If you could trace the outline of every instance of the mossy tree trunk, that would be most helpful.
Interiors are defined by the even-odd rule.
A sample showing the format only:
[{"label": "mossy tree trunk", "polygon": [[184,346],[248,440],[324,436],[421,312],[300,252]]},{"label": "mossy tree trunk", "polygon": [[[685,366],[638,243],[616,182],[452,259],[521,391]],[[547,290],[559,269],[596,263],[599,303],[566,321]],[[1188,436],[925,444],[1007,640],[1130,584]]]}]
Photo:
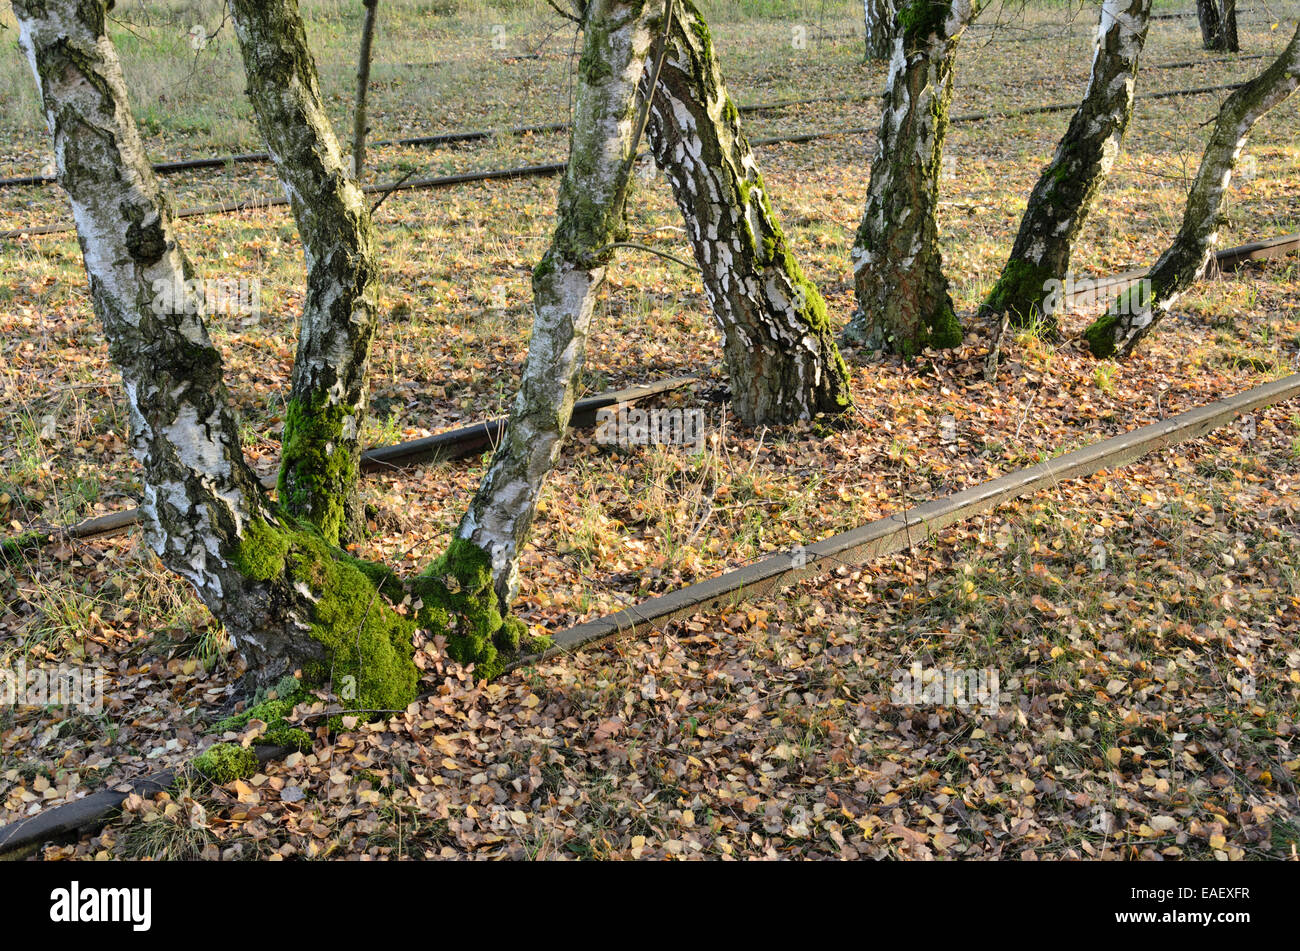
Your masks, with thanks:
[{"label": "mossy tree trunk", "polygon": [[385,573],[332,550],[318,534],[284,527],[245,461],[224,381],[222,359],[209,340],[200,297],[159,295],[157,289],[181,286],[192,275],[134,123],[117,55],[105,32],[105,0],[17,0],[13,5],[20,27],[20,41],[32,65],[58,159],[58,179],[70,198],[94,304],[124,384],[131,420],[133,452],[143,467],[142,517],[149,542],[167,567],[189,581],[246,658],[254,682],[269,684],[300,668],[314,686],[326,684],[332,675],[352,679],[353,701],[360,706],[406,705],[414,694],[413,623],[395,613],[377,593]]},{"label": "mossy tree trunk", "polygon": [[863,0],[865,32],[865,57],[869,60],[886,60],[891,57],[893,46],[893,23],[895,12],[893,0]]},{"label": "mossy tree trunk", "polygon": [[936,216],[941,176],[942,152],[952,91],[953,64],[959,40],[978,11],[976,0],[911,0],[900,5],[895,21],[892,55],[864,214],[852,249],[857,310],[843,334],[847,342],[912,357],[925,347],[942,348],[958,346],[962,336],[943,271]]},{"label": "mossy tree trunk", "polygon": [[1105,0],[1101,12],[1095,53],[1088,88],[1052,158],[1033,188],[1011,253],[999,279],[981,307],[981,317],[1008,315],[1013,325],[1024,326],[1037,322],[1049,335],[1056,332],[1056,317],[1046,305],[1050,281],[1064,281],[1070,264],[1071,250],[1095,199],[1118,154],[1131,117],[1138,60],[1150,23],[1151,0]]},{"label": "mossy tree trunk", "polygon": [[739,114],[727,94],[706,23],[691,0],[677,0],[666,58],[652,100],[647,136],[657,163],[665,172],[687,224],[697,264],[724,339],[724,353],[736,416],[750,425],[787,423],[824,413],[840,413],[849,406],[848,373],[836,347],[823,298],[814,284],[804,276],[776,219],[758,165],[740,126]]},{"label": "mossy tree trunk", "polygon": [[572,412],[595,300],[614,244],[623,234],[625,201],[636,148],[638,89],[646,68],[647,55],[664,15],[665,2],[591,0],[586,7],[583,51],[579,62],[570,156],[560,189],[556,226],[550,247],[533,273],[534,321],[520,387],[509,416],[504,436],[457,532],[459,556],[490,566],[500,606],[508,606],[517,594],[519,554],[532,524],[542,483],[554,464]]},{"label": "mossy tree trunk", "polygon": [[[187,580],[223,625],[248,665],[247,675],[255,685],[277,685],[289,674],[299,674],[299,686],[333,691],[336,699],[354,709],[401,709],[414,698],[419,674],[412,656],[416,629],[447,640],[451,655],[487,677],[500,671],[498,647],[519,645],[525,625],[501,613],[492,575],[480,549],[459,539],[421,575],[404,584],[388,568],[346,555],[310,522],[272,505],[245,461],[217,350],[209,339],[200,295],[160,296],[159,288],[183,287],[191,273],[136,129],[116,53],[105,31],[106,0],[19,0],[13,4],[59,159],[59,180],[71,199],[92,296],[125,388],[131,421],[131,447],[143,470],[142,516],[149,542],[167,567]],[[337,146],[326,148],[328,188],[341,187]],[[351,363],[364,392],[364,361],[356,362],[356,349],[344,348],[336,359]],[[609,225],[576,223],[572,234],[590,233],[598,243]],[[585,209],[584,180],[571,173],[570,195]],[[294,71],[285,99],[300,106],[302,91],[291,87],[304,71]],[[624,85],[630,100],[641,72],[630,67]],[[392,604],[409,594],[416,611],[398,612]],[[311,347],[299,347],[298,362],[316,360]],[[576,281],[559,281],[554,294],[566,294]]]},{"label": "mossy tree trunk", "polygon": [[1235,167],[1253,125],[1268,111],[1288,98],[1300,84],[1300,25],[1285,50],[1265,71],[1231,94],[1222,105],[1187,199],[1179,234],[1146,276],[1149,286],[1142,292],[1130,291],[1113,304],[1109,312],[1090,326],[1084,335],[1093,354],[1099,357],[1128,357],[1143,338],[1150,333],[1186,289],[1202,277],[1211,260],[1223,220],[1223,203]]},{"label": "mossy tree trunk", "polygon": [[304,248],[307,270],[307,288],[282,442],[279,499],[284,511],[311,521],[332,544],[348,536],[361,520],[357,498],[361,432],[368,400],[367,378],[376,317],[377,272],[373,258],[372,225],[364,196],[349,172],[321,99],[315,67],[296,0],[232,0],[233,19],[245,66],[248,93],[281,182],[290,201]]}]

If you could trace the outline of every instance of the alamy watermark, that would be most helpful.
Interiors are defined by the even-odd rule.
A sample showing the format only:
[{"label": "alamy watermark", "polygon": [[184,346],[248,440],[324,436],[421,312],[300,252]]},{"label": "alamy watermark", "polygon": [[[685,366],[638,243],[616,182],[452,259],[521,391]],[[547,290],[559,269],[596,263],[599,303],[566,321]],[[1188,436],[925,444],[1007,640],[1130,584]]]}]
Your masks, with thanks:
[{"label": "alamy watermark", "polygon": [[69,706],[82,713],[101,713],[103,709],[105,675],[102,668],[60,665],[52,668],[28,668],[25,660],[20,659],[15,667],[0,668],[0,706],[23,706],[28,707]]},{"label": "alamy watermark", "polygon": [[1072,272],[1067,272],[1065,280],[1049,279],[1043,283],[1044,296],[1042,307],[1043,315],[1054,315],[1067,306],[1079,309],[1086,309],[1109,300],[1108,313],[1127,316],[1145,314],[1151,311],[1153,302],[1152,285],[1149,278],[1141,278],[1126,290],[1117,294],[1114,284],[1104,279],[1075,278]]},{"label": "alamy watermark", "polygon": [[683,447],[698,451],[705,446],[706,417],[703,408],[639,409],[627,403],[620,403],[613,407],[602,408],[597,411],[596,442],[605,445],[618,445],[627,447],[655,445]]},{"label": "alamy watermark", "polygon": [[891,672],[890,702],[898,705],[921,706],[946,706],[964,709],[975,708],[987,714],[995,713],[1002,701],[998,671],[994,669],[936,668],[923,668],[918,663],[906,668],[897,668]]},{"label": "alamy watermark", "polygon": [[164,279],[155,280],[152,285],[154,297],[150,306],[155,314],[202,313],[206,315],[223,314],[228,315],[261,316],[261,281],[256,279],[219,278],[176,280]]}]

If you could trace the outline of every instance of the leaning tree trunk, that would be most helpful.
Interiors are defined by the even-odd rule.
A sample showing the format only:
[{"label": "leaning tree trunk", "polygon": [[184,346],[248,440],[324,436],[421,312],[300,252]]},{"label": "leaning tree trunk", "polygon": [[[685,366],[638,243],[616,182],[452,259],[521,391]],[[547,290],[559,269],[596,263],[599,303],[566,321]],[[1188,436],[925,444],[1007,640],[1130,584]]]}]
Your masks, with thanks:
[{"label": "leaning tree trunk", "polygon": [[320,536],[283,526],[245,462],[224,382],[221,357],[208,338],[199,297],[157,292],[183,285],[190,271],[134,124],[117,55],[105,32],[106,0],[15,0],[21,42],[31,62],[58,157],[59,180],[70,198],[94,304],[124,384],[131,420],[133,452],[143,467],[142,519],[151,545],[168,568],[187,579],[230,635],[247,662],[252,681],[268,685],[299,669],[310,686],[325,686],[334,678],[351,679],[350,703],[363,708],[403,707],[414,695],[417,671],[412,661],[412,622],[396,613],[377,593],[384,572],[331,550]]},{"label": "leaning tree trunk", "polygon": [[849,406],[848,373],[836,347],[823,299],[815,285],[804,276],[774,215],[756,160],[740,127],[739,114],[728,97],[705,22],[691,0],[678,0],[667,53],[652,102],[647,133],[657,164],[664,169],[686,221],[707,294],[724,336],[724,356],[731,385],[733,406],[739,418],[750,425],[787,423],[825,412],[838,414]]},{"label": "leaning tree trunk", "polygon": [[1056,318],[1047,305],[1049,282],[1066,280],[1073,244],[1119,151],[1131,116],[1138,59],[1148,31],[1151,0],[1105,0],[1101,11],[1097,45],[1088,88],[1052,158],[1033,189],[1011,253],[999,279],[981,308],[981,317],[1006,314],[1015,326],[1037,323],[1049,334],[1056,333]]},{"label": "leaning tree trunk", "polygon": [[1221,108],[1188,197],[1180,230],[1172,245],[1162,254],[1144,280],[1149,282],[1120,296],[1108,313],[1088,327],[1085,337],[1094,356],[1129,356],[1187,288],[1200,279],[1210,263],[1223,219],[1223,201],[1238,159],[1253,125],[1268,111],[1289,97],[1300,84],[1300,25],[1287,47],[1269,68],[1229,96]]},{"label": "leaning tree trunk", "polygon": [[570,419],[596,296],[605,276],[605,266],[623,229],[624,205],[637,142],[637,89],[643,78],[648,50],[664,16],[665,0],[590,0],[586,8],[584,46],[579,66],[570,156],[560,191],[556,227],[550,247],[533,274],[534,322],[520,387],[503,438],[476,495],[461,522],[449,556],[491,568],[492,587],[501,606],[507,608],[517,595],[519,553],[531,527],[543,481],[553,466]]},{"label": "leaning tree trunk", "polygon": [[364,196],[347,169],[321,99],[314,62],[296,0],[232,0],[232,11],[247,75],[247,87],[265,139],[295,216],[308,268],[306,297],[282,442],[279,501],[287,512],[310,520],[332,544],[349,535],[360,523],[356,491],[359,472],[360,436],[367,405],[367,377],[376,317],[377,271],[373,260],[371,220]]},{"label": "leaning tree trunk", "polygon": [[953,63],[958,42],[978,10],[974,0],[912,0],[899,8],[895,21],[894,45],[865,209],[853,250],[857,310],[843,333],[847,342],[912,357],[926,347],[943,348],[958,346],[963,335],[948,290],[938,238],[937,209],[943,145],[952,90]]},{"label": "leaning tree trunk", "polygon": [[865,31],[865,57],[869,60],[886,60],[890,58],[893,48],[893,21],[895,13],[893,0],[863,0]]},{"label": "leaning tree trunk", "polygon": [[357,71],[357,90],[354,112],[352,158],[352,172],[354,177],[359,178],[365,165],[365,145],[368,128],[367,105],[369,81],[371,69],[373,38],[376,24],[378,0],[362,0],[365,9]]}]

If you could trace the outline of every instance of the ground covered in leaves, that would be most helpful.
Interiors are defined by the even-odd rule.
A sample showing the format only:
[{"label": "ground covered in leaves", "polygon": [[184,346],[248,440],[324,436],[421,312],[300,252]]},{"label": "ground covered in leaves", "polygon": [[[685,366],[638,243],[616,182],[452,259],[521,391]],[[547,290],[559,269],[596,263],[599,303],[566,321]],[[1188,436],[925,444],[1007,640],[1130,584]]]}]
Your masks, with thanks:
[{"label": "ground covered in leaves", "polygon": [[[936,544],[649,635],[546,661],[485,684],[421,644],[426,698],[396,718],[332,735],[318,726],[316,746],[227,787],[187,780],[165,797],[132,800],[104,833],[45,850],[52,857],[694,857],[1293,857],[1300,837],[1296,529],[1300,415],[1285,404],[1196,442],[1030,498],[945,532]],[[1289,373],[1300,350],[1300,291],[1291,259],[1202,285],[1130,363],[1094,362],[1073,338],[1094,315],[1067,314],[1064,343],[1017,337],[995,384],[982,379],[989,331],[972,325],[964,347],[910,364],[853,357],[855,411],[848,421],[753,433],[725,416],[720,348],[696,274],[631,250],[613,268],[589,351],[588,391],[691,373],[702,382],[660,403],[707,410],[705,448],[604,446],[577,432],[551,481],[524,566],[520,616],[542,634]],[[210,616],[133,535],[29,551],[0,564],[0,651],[6,665],[97,665],[108,681],[102,714],[24,707],[0,709],[0,823],[190,758],[234,701],[239,663]],[[386,319],[376,346],[371,442],[379,445],[438,431],[503,410],[528,342],[528,274],[548,235],[555,183],[541,179],[392,195],[378,213]],[[126,446],[127,418],[88,299],[76,241],[66,234],[1,243],[0,518],[11,533],[132,506],[140,485]],[[440,129],[528,124],[566,114],[570,37],[539,18],[508,23],[541,59],[502,56],[490,71],[462,16],[425,17],[402,38],[461,66],[378,70],[375,138]],[[186,249],[207,277],[258,277],[263,313],[214,321],[254,464],[273,472],[301,292],[301,257],[289,216],[274,210],[181,222]],[[876,124],[875,103],[831,100],[880,87],[882,67],[861,63],[851,3],[836,21],[715,19],[721,61],[740,103],[825,94],[825,102],[747,115],[751,136]],[[959,310],[969,315],[998,273],[1032,183],[1068,119],[1060,113],[954,124],[943,207],[944,251]],[[1128,143],[1075,255],[1079,273],[1113,273],[1153,260],[1172,235],[1219,93],[1138,102]],[[848,249],[866,191],[870,134],[759,150],[778,216],[841,321],[852,307]],[[959,61],[956,116],[1076,99],[1086,81],[1092,23],[1046,10],[976,35]],[[443,549],[487,458],[368,478],[371,531],[361,550],[415,572]],[[1225,245],[1296,231],[1296,105],[1289,103],[1260,123],[1232,196]],[[156,157],[259,147],[240,100],[177,78],[171,86],[142,84],[140,109]],[[1263,64],[1200,52],[1193,20],[1154,23],[1138,93],[1240,82]],[[446,150],[376,148],[373,180],[560,159],[564,138],[530,135]],[[3,175],[39,171],[48,148],[22,99],[23,65],[9,49]],[[169,177],[178,206],[279,191],[265,166]],[[690,258],[665,182],[642,175],[630,219],[639,240]],[[61,220],[67,212],[57,189],[0,191],[0,230]],[[1259,14],[1242,20],[1244,55],[1279,48],[1291,29]],[[228,79],[229,29],[197,63]],[[322,76],[344,129],[346,70]],[[243,109],[210,124],[225,138],[181,127],[198,113]],[[127,50],[128,81],[149,71],[147,43]],[[354,25],[313,20],[328,48]]]}]

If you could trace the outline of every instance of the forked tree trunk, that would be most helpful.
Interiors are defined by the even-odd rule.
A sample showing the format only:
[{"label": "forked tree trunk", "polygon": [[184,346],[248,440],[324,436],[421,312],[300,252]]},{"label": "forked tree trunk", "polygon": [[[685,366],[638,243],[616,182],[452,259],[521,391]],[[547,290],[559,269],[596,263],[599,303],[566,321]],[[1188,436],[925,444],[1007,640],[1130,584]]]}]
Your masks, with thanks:
[{"label": "forked tree trunk", "polygon": [[865,31],[865,57],[869,60],[886,60],[891,57],[893,45],[893,20],[895,15],[894,0],[863,0]]},{"label": "forked tree trunk", "polygon": [[[168,567],[187,579],[233,638],[255,683],[271,684],[298,670],[304,687],[325,687],[354,709],[402,709],[414,696],[418,676],[411,639],[417,629],[447,638],[451,655],[488,676],[500,670],[499,648],[518,646],[524,625],[503,615],[493,584],[492,535],[481,544],[461,537],[420,576],[404,586],[388,568],[355,559],[271,506],[245,461],[223,380],[221,358],[206,336],[201,300],[190,296],[171,307],[155,308],[158,287],[182,286],[189,272],[133,121],[115,51],[104,32],[106,0],[19,0],[14,4],[59,158],[59,178],[70,197],[96,308],[124,382],[132,420],[132,447],[144,470],[143,514],[150,542]],[[511,533],[530,522],[535,496],[567,419],[595,284],[599,284],[608,238],[618,229],[631,150],[631,118],[653,16],[642,4],[603,1],[589,5],[587,77],[579,86],[575,150],[566,176],[556,241],[537,273],[538,333],[525,387],[499,461],[465,524],[490,531],[512,517]],[[291,0],[265,0],[264,15],[283,25],[295,16]],[[414,610],[399,614],[388,601],[410,593]],[[512,503],[527,503],[527,513],[510,515]],[[303,103],[290,84],[288,101]],[[535,413],[530,398],[547,406]]]},{"label": "forked tree trunk", "polygon": [[1090,326],[1084,335],[1095,357],[1129,356],[1141,340],[1150,333],[1186,289],[1202,277],[1211,260],[1223,219],[1223,201],[1238,159],[1254,124],[1268,111],[1288,98],[1300,84],[1300,25],[1287,47],[1269,68],[1229,96],[1221,108],[1188,197],[1179,234],[1146,276],[1149,285],[1120,296],[1109,312]]},{"label": "forked tree trunk", "polygon": [[147,538],[166,566],[189,581],[208,608],[223,622],[256,682],[270,684],[298,668],[312,685],[328,684],[332,675],[352,679],[353,701],[362,706],[404,705],[414,694],[416,671],[411,659],[413,625],[384,603],[370,577],[375,572],[331,551],[319,537],[283,528],[245,461],[224,383],[222,361],[207,335],[200,297],[158,298],[157,289],[175,287],[190,275],[168,212],[134,124],[116,52],[105,34],[105,0],[16,0],[22,43],[33,67],[59,163],[58,178],[70,197],[95,307],[123,381],[131,417],[133,452],[143,467],[144,495],[141,507]]},{"label": "forked tree trunk", "polygon": [[731,384],[733,406],[738,417],[749,425],[787,423],[824,413],[840,413],[849,405],[848,372],[838,352],[822,296],[814,284],[804,276],[775,217],[757,162],[741,129],[738,113],[727,94],[706,23],[691,0],[676,0],[668,50],[652,102],[647,136],[657,163],[665,172],[686,222],[705,287],[724,338],[724,357]]},{"label": "forked tree trunk", "polygon": [[857,310],[843,333],[847,342],[911,357],[926,347],[943,348],[958,346],[963,335],[948,290],[938,236],[937,210],[944,138],[947,130],[953,64],[958,42],[978,10],[972,0],[913,0],[900,6],[895,21],[894,43],[865,210],[852,250]]},{"label": "forked tree trunk", "polygon": [[1015,326],[1037,324],[1050,335],[1056,332],[1056,316],[1045,303],[1050,298],[1049,281],[1064,282],[1069,267],[1072,248],[1095,199],[1118,154],[1131,116],[1138,61],[1148,30],[1152,0],[1105,0],[1101,11],[1096,49],[1088,88],[1052,158],[1033,188],[1011,253],[999,279],[980,309],[983,317],[1007,314]]},{"label": "forked tree trunk", "polygon": [[550,247],[533,274],[534,322],[520,387],[502,439],[480,488],[459,525],[454,557],[489,565],[499,605],[507,608],[517,594],[519,553],[532,524],[542,483],[554,464],[572,412],[594,304],[614,244],[623,229],[624,204],[636,147],[637,91],[645,71],[647,54],[664,14],[664,0],[629,2],[593,0],[587,6],[569,162],[560,189],[556,227]]},{"label": "forked tree trunk", "polygon": [[371,220],[364,196],[349,173],[321,100],[314,63],[296,0],[232,0],[233,18],[245,65],[248,92],[277,171],[289,199],[304,247],[307,270],[306,296],[283,435],[279,503],[289,513],[310,520],[332,544],[349,535],[360,519],[356,493],[359,472],[360,436],[368,401],[367,379],[376,315],[377,273],[373,258]]}]

